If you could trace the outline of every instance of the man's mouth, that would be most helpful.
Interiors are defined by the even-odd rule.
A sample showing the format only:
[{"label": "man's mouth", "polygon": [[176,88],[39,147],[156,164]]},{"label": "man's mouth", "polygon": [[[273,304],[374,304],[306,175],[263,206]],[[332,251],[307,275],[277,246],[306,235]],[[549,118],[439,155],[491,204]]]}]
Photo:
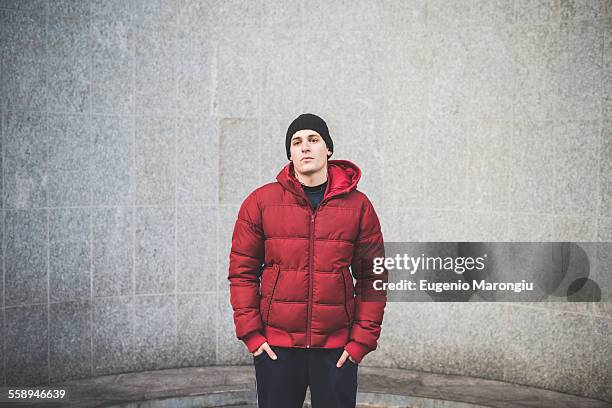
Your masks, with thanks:
[{"label": "man's mouth", "polygon": [[314,160],[314,158],[310,157],[305,157],[301,159],[301,161],[310,160]]}]

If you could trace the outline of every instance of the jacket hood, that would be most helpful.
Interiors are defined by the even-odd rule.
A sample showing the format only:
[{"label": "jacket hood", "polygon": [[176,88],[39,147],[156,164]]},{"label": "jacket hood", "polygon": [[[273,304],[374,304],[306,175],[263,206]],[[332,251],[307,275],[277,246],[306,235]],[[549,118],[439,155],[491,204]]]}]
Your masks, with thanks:
[{"label": "jacket hood", "polygon": [[[323,199],[350,192],[356,188],[362,173],[359,167],[355,164],[347,160],[328,160],[327,172],[327,187]],[[295,178],[293,162],[291,161],[285,165],[277,175],[276,179],[284,188],[301,197],[305,196],[301,183]]]}]

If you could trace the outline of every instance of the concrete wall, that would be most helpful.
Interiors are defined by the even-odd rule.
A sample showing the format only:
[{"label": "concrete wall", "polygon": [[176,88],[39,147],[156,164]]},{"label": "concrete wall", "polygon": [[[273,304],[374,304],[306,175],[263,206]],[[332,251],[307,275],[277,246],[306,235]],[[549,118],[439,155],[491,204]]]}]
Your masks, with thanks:
[{"label": "concrete wall", "polygon": [[[253,188],[272,180],[285,162],[284,135],[290,120],[308,110],[327,119],[336,147],[334,157],[352,160],[363,169],[362,189],[371,197],[382,221],[385,238],[391,241],[612,240],[612,3],[603,0],[391,1],[286,1],[104,0],[90,1],[0,0],[2,188],[2,248],[0,380],[9,385],[29,384],[137,370],[196,365],[251,363],[250,355],[234,335],[227,274],[231,232],[239,204]],[[610,305],[389,303],[379,349],[363,363],[502,379],[601,398],[610,398]]]}]

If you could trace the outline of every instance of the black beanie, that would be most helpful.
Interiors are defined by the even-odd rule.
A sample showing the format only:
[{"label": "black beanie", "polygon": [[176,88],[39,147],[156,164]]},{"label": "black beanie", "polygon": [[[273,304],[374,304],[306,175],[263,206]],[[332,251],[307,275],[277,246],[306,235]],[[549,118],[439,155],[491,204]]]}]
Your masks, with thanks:
[{"label": "black beanie", "polygon": [[304,113],[299,116],[290,124],[286,134],[286,150],[287,158],[290,159],[290,143],[292,137],[297,131],[307,129],[313,130],[320,134],[330,151],[329,158],[333,153],[333,142],[329,134],[329,131],[326,123],[323,119],[316,115],[308,113]]}]

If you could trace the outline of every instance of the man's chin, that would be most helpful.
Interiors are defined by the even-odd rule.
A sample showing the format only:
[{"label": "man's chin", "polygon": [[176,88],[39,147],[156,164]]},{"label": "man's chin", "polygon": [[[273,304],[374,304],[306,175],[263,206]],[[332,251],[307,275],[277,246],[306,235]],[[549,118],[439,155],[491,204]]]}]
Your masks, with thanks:
[{"label": "man's chin", "polygon": [[296,171],[297,171],[302,174],[307,175],[313,174],[320,170],[314,163],[307,163],[300,165],[296,166]]}]

